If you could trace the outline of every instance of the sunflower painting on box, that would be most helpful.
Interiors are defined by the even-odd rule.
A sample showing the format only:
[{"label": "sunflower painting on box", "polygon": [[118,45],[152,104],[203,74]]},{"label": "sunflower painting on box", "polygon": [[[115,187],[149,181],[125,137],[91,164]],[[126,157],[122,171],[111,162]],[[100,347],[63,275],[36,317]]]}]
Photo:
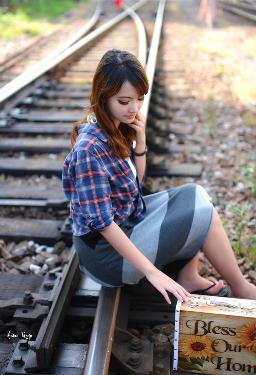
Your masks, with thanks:
[{"label": "sunflower painting on box", "polygon": [[237,338],[239,342],[243,345],[246,350],[255,352],[256,354],[256,323],[253,323],[242,326],[239,330],[238,330],[236,338]]},{"label": "sunflower painting on box", "polygon": [[185,370],[196,370],[200,371],[205,361],[209,361],[213,357],[214,353],[212,349],[212,341],[211,337],[205,336],[187,335],[182,341],[179,346],[180,355],[179,358],[179,368]]},{"label": "sunflower painting on box", "polygon": [[[180,305],[180,310],[179,315],[175,316],[175,329],[176,339],[174,339],[174,349],[173,368],[182,372],[198,373],[210,375],[247,375],[256,374],[256,300],[243,300],[232,298],[225,298],[208,296],[207,299],[200,296],[196,296],[187,303]],[[206,309],[209,304],[209,310]]]}]

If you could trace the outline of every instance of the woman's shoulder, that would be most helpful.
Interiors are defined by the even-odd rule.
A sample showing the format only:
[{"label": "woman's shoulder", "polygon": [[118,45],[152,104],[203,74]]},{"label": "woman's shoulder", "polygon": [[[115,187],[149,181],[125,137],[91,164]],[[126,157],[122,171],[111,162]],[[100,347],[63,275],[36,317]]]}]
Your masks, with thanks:
[{"label": "woman's shoulder", "polygon": [[74,154],[75,153],[82,152],[94,154],[95,145],[97,144],[97,138],[94,133],[90,123],[84,123],[79,125],[79,130],[77,139],[73,149]]}]

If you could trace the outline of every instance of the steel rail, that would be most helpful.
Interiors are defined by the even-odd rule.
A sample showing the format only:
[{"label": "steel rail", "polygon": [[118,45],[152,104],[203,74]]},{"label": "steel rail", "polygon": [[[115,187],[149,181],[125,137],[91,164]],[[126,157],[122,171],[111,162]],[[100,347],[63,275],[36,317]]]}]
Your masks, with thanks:
[{"label": "steel rail", "polygon": [[[58,49],[57,49],[52,53],[50,54],[45,58],[38,62],[34,68],[35,70],[39,69],[39,67],[43,66],[49,61],[53,59],[74,44],[83,37],[96,25],[99,20],[100,15],[102,10],[102,0],[97,0],[97,2],[95,10],[92,16],[89,21],[74,34],[72,38],[71,38],[62,46]],[[29,71],[22,74],[30,74]]]},{"label": "steel rail", "polygon": [[116,319],[120,296],[120,288],[110,288],[102,287],[100,293],[93,325],[86,364],[84,369],[82,375],[107,375],[109,366],[114,333]]},{"label": "steel rail", "polygon": [[44,74],[49,72],[58,65],[66,60],[105,32],[109,30],[128,16],[131,10],[135,10],[139,8],[149,0],[141,0],[135,4],[128,9],[122,12],[111,20],[105,23],[84,37],[51,60],[47,62],[44,66],[37,67],[33,67],[10,82],[4,86],[0,90],[0,105],[3,105],[7,100],[14,96],[20,91],[32,83],[37,79],[43,76]]},{"label": "steel rail", "polygon": [[147,75],[149,82],[149,91],[145,98],[143,105],[141,109],[141,112],[147,120],[152,89],[153,85],[157,56],[159,45],[162,27],[163,22],[164,12],[166,1],[164,0],[160,0],[157,12],[155,24],[154,26],[153,37],[152,37],[150,49],[147,61],[146,70]]},{"label": "steel rail", "polygon": [[235,6],[240,9],[242,9],[246,11],[249,11],[250,13],[250,11],[255,13],[256,11],[256,6],[251,4],[245,3],[235,3]]},{"label": "steel rail", "polygon": [[[75,43],[85,35],[97,24],[102,8],[102,0],[97,0],[95,10],[93,14],[87,23],[76,32],[65,44],[60,47],[55,49],[53,52],[43,59],[37,63],[36,64],[36,68],[39,68],[39,66],[42,66],[59,54]],[[7,64],[6,62],[7,60],[0,64],[0,67],[1,67],[2,64],[4,67],[3,69],[0,68],[0,72],[2,73],[15,64],[12,60],[14,58],[20,57],[23,53],[24,52],[19,52],[18,54],[13,57],[11,57],[9,62]],[[52,35],[49,36],[45,37],[45,39],[51,37],[52,39]],[[54,33],[54,34],[60,32],[60,30],[59,30]],[[36,44],[35,42],[31,45],[33,46]],[[27,48],[30,49],[30,46]],[[24,74],[26,73],[25,71]]]},{"label": "steel rail", "polygon": [[132,9],[128,8],[128,6],[124,4],[122,8],[126,10],[130,13],[129,14],[134,21],[136,25],[139,43],[138,52],[138,59],[145,68],[147,57],[147,40],[146,31],[143,22],[136,12]]},{"label": "steel rail", "polygon": [[253,2],[248,2],[232,0],[218,0],[224,2],[229,5],[237,7],[237,8],[246,10],[255,12],[256,10],[256,4],[251,3]]},{"label": "steel rail", "polygon": [[256,21],[256,15],[254,15],[242,10],[235,7],[235,5],[230,5],[225,3],[224,1],[220,0],[219,1],[219,6],[223,8],[223,9],[227,11],[243,17],[249,19],[253,21]]}]

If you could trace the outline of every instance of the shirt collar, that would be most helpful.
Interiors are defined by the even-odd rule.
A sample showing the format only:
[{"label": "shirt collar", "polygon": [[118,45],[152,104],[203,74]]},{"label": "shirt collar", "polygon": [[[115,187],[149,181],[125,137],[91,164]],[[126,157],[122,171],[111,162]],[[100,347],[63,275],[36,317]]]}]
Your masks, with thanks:
[{"label": "shirt collar", "polygon": [[99,123],[95,122],[89,122],[85,124],[81,124],[79,127],[79,134],[82,133],[89,133],[94,135],[98,138],[104,142],[107,142],[108,140],[107,135],[105,131],[100,125]]}]

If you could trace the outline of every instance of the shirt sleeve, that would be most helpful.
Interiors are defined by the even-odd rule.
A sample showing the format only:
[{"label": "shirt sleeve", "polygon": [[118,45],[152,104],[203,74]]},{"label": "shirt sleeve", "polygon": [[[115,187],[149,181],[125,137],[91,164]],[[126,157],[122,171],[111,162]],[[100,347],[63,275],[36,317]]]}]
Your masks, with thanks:
[{"label": "shirt sleeve", "polygon": [[113,219],[112,211],[111,190],[106,172],[104,167],[96,157],[95,155],[88,151],[79,150],[76,155],[75,172],[75,186],[79,205],[83,216],[84,216],[86,224],[92,231],[101,231],[106,227],[112,223]]}]

